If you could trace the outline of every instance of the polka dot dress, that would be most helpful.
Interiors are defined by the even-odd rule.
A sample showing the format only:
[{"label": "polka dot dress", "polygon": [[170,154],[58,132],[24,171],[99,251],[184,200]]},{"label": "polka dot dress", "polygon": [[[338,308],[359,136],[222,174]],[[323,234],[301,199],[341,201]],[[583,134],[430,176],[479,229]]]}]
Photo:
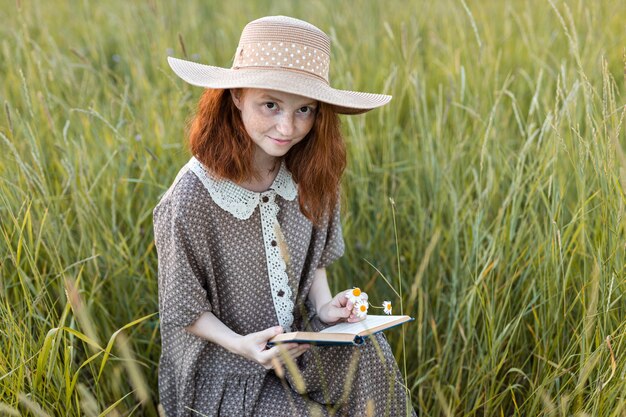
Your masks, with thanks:
[{"label": "polka dot dress", "polygon": [[320,226],[314,226],[300,211],[293,180],[283,164],[273,185],[265,193],[255,193],[244,189],[229,181],[212,178],[194,157],[180,172],[153,212],[155,240],[158,257],[159,303],[162,351],[159,366],[159,387],[160,401],[168,417],[197,416],[221,416],[392,415],[416,415],[411,407],[407,408],[405,390],[396,362],[384,336],[380,334],[360,346],[314,347],[296,360],[305,385],[304,391],[296,392],[296,380],[287,372],[283,379],[259,365],[184,330],[204,312],[211,312],[234,332],[244,335],[281,324],[293,331],[324,328],[307,300],[315,270],[327,266],[344,253],[338,207]]}]

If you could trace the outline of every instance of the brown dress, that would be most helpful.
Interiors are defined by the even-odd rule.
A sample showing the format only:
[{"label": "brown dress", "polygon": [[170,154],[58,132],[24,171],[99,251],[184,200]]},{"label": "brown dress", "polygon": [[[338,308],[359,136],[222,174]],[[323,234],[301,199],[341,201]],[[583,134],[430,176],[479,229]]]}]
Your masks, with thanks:
[{"label": "brown dress", "polygon": [[249,191],[227,180],[213,178],[196,158],[192,158],[180,172],[153,212],[155,239],[158,256],[159,301],[162,349],[159,367],[159,390],[161,403],[168,417],[204,415],[219,416],[377,415],[416,415],[411,407],[407,407],[405,389],[396,363],[384,336],[380,334],[360,346],[313,347],[296,360],[306,389],[299,393],[292,387],[298,386],[289,372],[283,380],[276,373],[184,330],[206,311],[210,311],[234,332],[244,335],[281,324],[286,331],[323,328],[307,300],[315,269],[327,266],[343,254],[344,248],[338,209],[319,227],[315,227],[299,210],[297,188],[284,164],[270,189],[261,193]]}]

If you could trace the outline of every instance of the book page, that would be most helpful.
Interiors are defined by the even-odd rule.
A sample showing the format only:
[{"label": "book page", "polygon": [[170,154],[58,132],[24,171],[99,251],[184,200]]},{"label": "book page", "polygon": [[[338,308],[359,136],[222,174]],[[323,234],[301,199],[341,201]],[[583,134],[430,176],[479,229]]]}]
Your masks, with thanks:
[{"label": "book page", "polygon": [[360,322],[352,323],[343,322],[320,331],[320,333],[342,333],[353,334],[355,335],[364,330],[370,329],[380,325],[383,325],[394,321],[403,316],[398,316],[368,315],[366,319]]}]

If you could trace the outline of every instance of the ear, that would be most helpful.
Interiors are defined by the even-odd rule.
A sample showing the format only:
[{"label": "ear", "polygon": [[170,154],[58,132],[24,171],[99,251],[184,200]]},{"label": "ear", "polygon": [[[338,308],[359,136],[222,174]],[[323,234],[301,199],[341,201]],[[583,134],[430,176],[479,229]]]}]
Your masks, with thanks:
[{"label": "ear", "polygon": [[231,98],[236,107],[240,110],[241,110],[242,100],[242,89],[238,88],[234,89],[230,89],[229,91],[230,91]]}]

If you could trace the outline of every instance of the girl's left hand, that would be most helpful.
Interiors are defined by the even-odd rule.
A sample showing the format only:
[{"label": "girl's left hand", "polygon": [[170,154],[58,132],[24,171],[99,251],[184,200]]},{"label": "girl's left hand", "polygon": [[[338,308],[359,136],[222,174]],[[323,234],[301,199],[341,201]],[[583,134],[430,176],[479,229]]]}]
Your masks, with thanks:
[{"label": "girl's left hand", "polygon": [[[346,297],[346,293],[351,290],[348,289],[340,292],[332,298],[329,302],[322,306],[318,312],[319,319],[328,324],[335,324],[341,321],[350,322],[348,323],[359,322],[365,318],[360,318],[353,314],[353,308],[354,304]],[[366,300],[368,299],[368,295],[364,292],[362,292],[362,297]]]}]

